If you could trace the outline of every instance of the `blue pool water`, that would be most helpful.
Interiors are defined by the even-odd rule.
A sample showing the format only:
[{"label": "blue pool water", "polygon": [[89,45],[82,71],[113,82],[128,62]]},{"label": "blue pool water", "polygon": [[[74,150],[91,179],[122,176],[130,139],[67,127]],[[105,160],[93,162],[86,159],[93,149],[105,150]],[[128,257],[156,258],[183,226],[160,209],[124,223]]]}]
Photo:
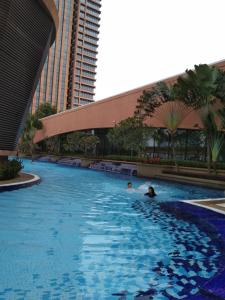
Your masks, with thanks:
[{"label": "blue pool water", "polygon": [[[127,192],[126,186],[128,179],[90,170],[70,168],[48,163],[33,163],[26,161],[24,170],[41,175],[42,183],[29,188],[0,193],[0,300],[68,299],[84,300],[143,299],[135,296],[147,293],[153,295],[147,299],[178,299],[197,292],[197,280],[206,280],[216,274],[218,261],[221,253],[211,236],[197,228],[194,224],[176,218],[160,209],[160,202],[223,196],[224,192],[156,181],[148,182],[141,179],[131,179],[137,191]],[[154,187],[158,196],[153,201],[143,196],[150,182]]]}]

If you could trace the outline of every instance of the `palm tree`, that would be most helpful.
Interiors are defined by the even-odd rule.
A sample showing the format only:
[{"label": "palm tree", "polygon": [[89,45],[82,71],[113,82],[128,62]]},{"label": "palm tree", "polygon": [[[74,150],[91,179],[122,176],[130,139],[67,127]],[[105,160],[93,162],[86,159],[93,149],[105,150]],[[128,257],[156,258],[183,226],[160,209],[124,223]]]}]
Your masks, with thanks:
[{"label": "palm tree", "polygon": [[225,76],[221,71],[214,67],[203,64],[201,65],[195,65],[195,70],[186,70],[185,76],[180,76],[177,81],[177,84],[175,84],[175,93],[179,99],[183,101],[186,105],[194,108],[199,110],[199,114],[205,131],[207,143],[207,152],[208,170],[210,173],[211,165],[211,145],[214,133],[216,132],[214,126],[215,126],[214,122],[211,122],[215,111],[214,106],[217,101],[224,102],[225,98],[225,89],[223,88],[225,83]]},{"label": "palm tree", "polygon": [[217,170],[217,166],[216,166],[219,155],[221,150],[224,143],[224,135],[220,132],[213,137],[213,138],[211,142],[211,151],[213,167],[215,174]]},{"label": "palm tree", "polygon": [[215,110],[211,110],[211,116],[207,123],[211,124],[209,125],[208,126],[210,137],[210,141],[211,155],[214,172],[216,173],[217,169],[217,166],[216,166],[218,158],[223,146],[224,142],[224,135],[223,130],[224,132],[225,118],[225,114],[224,116],[225,109],[223,108],[216,111]]},{"label": "palm tree", "polygon": [[154,115],[154,117],[158,119],[162,124],[163,125],[161,126],[166,128],[171,138],[171,145],[173,153],[173,157],[176,169],[178,172],[178,165],[176,157],[176,149],[174,139],[177,132],[177,130],[183,121],[191,111],[192,109],[188,108],[184,103],[174,100],[176,101],[173,101],[167,102],[161,105],[156,111]]},{"label": "palm tree", "polygon": [[42,124],[39,120],[35,115],[29,115],[20,141],[20,145],[19,148],[22,149],[23,149],[31,155],[33,161],[33,154],[35,149],[34,138],[37,129],[42,129]]},{"label": "palm tree", "polygon": [[142,95],[138,100],[138,106],[137,104],[135,115],[140,117],[140,119],[144,122],[147,117],[154,117],[158,119],[162,123],[162,127],[165,127],[171,137],[171,142],[173,153],[173,157],[176,168],[178,171],[178,164],[177,164],[175,147],[174,138],[178,128],[186,116],[190,113],[191,109],[190,109],[181,102],[177,100],[174,85],[170,85],[163,82],[158,82],[152,89],[148,91],[144,91]]},{"label": "palm tree", "polygon": [[[25,153],[29,153],[33,158],[34,149],[38,147],[34,142],[34,137],[36,133],[37,130],[42,129],[42,123],[40,119],[57,113],[57,109],[49,103],[43,103],[45,104],[41,104],[35,112],[34,114],[29,114],[23,130],[18,147],[19,150]],[[42,148],[45,143],[47,142],[43,141],[38,146]],[[45,147],[43,148],[46,148],[46,144]]]},{"label": "palm tree", "polygon": [[142,120],[142,121],[147,117],[151,117],[153,116],[156,109],[166,102],[175,100],[173,85],[168,85],[164,82],[159,82],[153,87],[148,90],[143,91],[142,95],[141,95],[137,101],[138,103],[136,107],[135,116]]}]

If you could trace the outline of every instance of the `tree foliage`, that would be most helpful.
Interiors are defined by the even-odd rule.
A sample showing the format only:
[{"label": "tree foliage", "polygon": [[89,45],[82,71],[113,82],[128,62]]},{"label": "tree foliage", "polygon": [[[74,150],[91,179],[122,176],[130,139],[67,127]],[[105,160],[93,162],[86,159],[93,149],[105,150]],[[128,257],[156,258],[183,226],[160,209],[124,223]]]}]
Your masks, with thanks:
[{"label": "tree foliage", "polygon": [[192,107],[196,109],[200,108],[206,105],[215,103],[216,97],[216,93],[219,94],[218,87],[218,80],[219,72],[217,68],[210,66],[206,64],[199,65],[195,65],[194,70],[186,70],[185,75],[178,77],[177,82],[174,87],[175,91],[177,97],[181,100],[187,105]]},{"label": "tree foliage", "polygon": [[174,139],[178,128],[190,112],[191,110],[183,103],[179,101],[172,101],[164,103],[157,109],[157,110],[154,116],[162,123],[162,127],[166,128],[171,138],[171,145],[173,153],[173,157],[176,168],[178,169],[178,166],[176,156],[176,147]]},{"label": "tree foliage", "polygon": [[160,107],[163,103],[174,100],[175,98],[174,90],[172,85],[169,85],[164,82],[159,82],[153,87],[148,90],[143,91],[142,95],[139,97],[137,106],[136,107],[135,116],[141,118],[139,119],[144,119],[147,117],[152,117],[156,109],[156,108]]},{"label": "tree foliage", "polygon": [[[218,145],[220,145],[218,135],[221,130],[221,126],[225,129],[225,110],[224,106],[225,100],[225,72],[213,66],[210,66],[206,64],[202,64],[198,65],[195,65],[194,70],[186,70],[185,74],[178,77],[176,84],[170,85],[163,82],[158,83],[147,91],[144,91],[138,100],[138,104],[136,108],[135,116],[138,116],[143,122],[148,117],[157,117],[161,122],[163,127],[167,128],[168,132],[171,136],[172,147],[175,159],[175,153],[174,136],[182,121],[190,111],[192,109],[198,110],[201,121],[205,131],[207,146],[208,169],[210,170],[212,156],[217,158],[221,149]],[[182,109],[176,109],[179,107],[175,104],[183,101]],[[218,112],[218,104],[220,108]]]},{"label": "tree foliage", "polygon": [[131,152],[131,154],[134,150],[136,153],[140,154],[146,146],[148,141],[150,137],[153,133],[148,126],[144,125],[141,120],[135,117],[131,117],[127,119],[122,121],[109,131],[107,137],[110,143],[116,148],[123,149]]},{"label": "tree foliage", "polygon": [[63,147],[66,152],[71,152],[71,153],[75,152],[79,152],[80,150],[80,141],[81,139],[84,135],[84,133],[80,132],[74,132],[67,134],[65,140],[63,144]]},{"label": "tree foliage", "polygon": [[63,146],[64,151],[71,153],[81,152],[87,155],[96,154],[96,149],[97,145],[101,142],[98,136],[83,132],[73,132],[68,134],[67,134],[64,141]]},{"label": "tree foliage", "polygon": [[57,136],[53,136],[48,138],[44,141],[45,143],[45,147],[48,153],[60,154],[61,150],[61,138],[58,134]]},{"label": "tree foliage", "polygon": [[96,147],[100,142],[100,140],[98,136],[94,135],[85,135],[80,139],[79,146],[82,152],[84,152],[86,155],[91,154],[96,154]]},{"label": "tree foliage", "polygon": [[[218,134],[218,122],[216,119],[220,118],[223,124],[222,116],[224,115],[225,86],[225,73],[213,66],[209,66],[205,64],[195,65],[194,70],[186,70],[185,75],[179,77],[174,87],[175,93],[179,99],[183,101],[187,106],[192,107],[199,110],[199,114],[202,124],[204,128],[207,140],[207,149],[208,169],[210,172],[211,165],[213,144],[217,145],[219,143],[216,142]],[[218,104],[222,105],[222,109],[218,112],[216,108]]]},{"label": "tree foliage", "polygon": [[40,119],[57,113],[57,110],[55,106],[53,106],[49,103],[44,103],[40,105],[37,110],[34,114],[38,119]]},{"label": "tree foliage", "polygon": [[34,143],[34,137],[37,129],[42,129],[42,124],[39,120],[34,114],[32,115],[30,114],[27,119],[20,141],[18,147],[19,151],[23,152],[32,156],[34,152],[36,147]]},{"label": "tree foliage", "polygon": [[21,160],[16,159],[12,159],[12,160],[1,161],[0,166],[0,180],[9,180],[14,178],[18,176],[19,172],[23,169],[23,164]]},{"label": "tree foliage", "polygon": [[215,111],[211,106],[202,107],[200,111],[202,121],[204,125],[205,130],[207,134],[208,140],[208,145],[213,165],[214,170],[216,173],[216,167],[217,161],[218,159],[224,143],[224,135],[222,131],[221,132],[221,127],[224,123],[217,124],[216,120],[218,116],[218,111]]},{"label": "tree foliage", "polygon": [[19,151],[31,155],[32,157],[34,152],[38,147],[38,145],[34,144],[34,137],[37,130],[42,129],[42,122],[39,120],[42,118],[48,116],[57,112],[55,107],[50,105],[49,103],[45,103],[45,104],[40,105],[37,111],[33,114],[29,114],[26,121],[25,126],[22,133],[18,147]]}]

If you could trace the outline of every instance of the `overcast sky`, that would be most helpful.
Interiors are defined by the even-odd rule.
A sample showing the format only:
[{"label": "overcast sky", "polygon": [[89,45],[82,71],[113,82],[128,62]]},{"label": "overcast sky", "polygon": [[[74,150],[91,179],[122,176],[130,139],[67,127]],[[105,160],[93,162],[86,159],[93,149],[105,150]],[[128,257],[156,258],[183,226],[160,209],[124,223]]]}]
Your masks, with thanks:
[{"label": "overcast sky", "polygon": [[192,68],[194,64],[205,63],[210,63],[225,59],[225,0],[102,0],[101,28],[100,33],[96,89],[96,95],[95,100],[100,100],[107,97],[183,72],[187,68]]}]

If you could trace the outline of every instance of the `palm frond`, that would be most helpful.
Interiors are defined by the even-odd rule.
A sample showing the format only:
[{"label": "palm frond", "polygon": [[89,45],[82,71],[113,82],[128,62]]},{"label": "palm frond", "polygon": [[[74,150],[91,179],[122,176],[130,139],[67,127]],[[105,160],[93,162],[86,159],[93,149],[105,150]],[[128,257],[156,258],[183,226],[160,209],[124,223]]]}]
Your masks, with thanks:
[{"label": "palm frond", "polygon": [[183,103],[179,101],[172,101],[163,104],[157,109],[155,115],[154,113],[154,117],[158,119],[171,134],[174,134],[180,125],[187,116],[193,109],[189,107],[188,107]]},{"label": "palm frond", "polygon": [[195,65],[195,70],[186,70],[185,75],[179,77],[175,86],[175,90],[178,97],[180,99],[186,104],[195,108],[199,108],[205,105],[210,102],[211,103],[215,102],[216,98],[215,94],[218,89],[218,82],[219,72],[217,68],[210,66],[206,64],[200,64],[199,66]]},{"label": "palm frond", "polygon": [[216,135],[215,135],[211,142],[211,149],[212,161],[215,162],[217,161],[221,150],[224,142],[224,138],[223,134],[219,133]]}]

